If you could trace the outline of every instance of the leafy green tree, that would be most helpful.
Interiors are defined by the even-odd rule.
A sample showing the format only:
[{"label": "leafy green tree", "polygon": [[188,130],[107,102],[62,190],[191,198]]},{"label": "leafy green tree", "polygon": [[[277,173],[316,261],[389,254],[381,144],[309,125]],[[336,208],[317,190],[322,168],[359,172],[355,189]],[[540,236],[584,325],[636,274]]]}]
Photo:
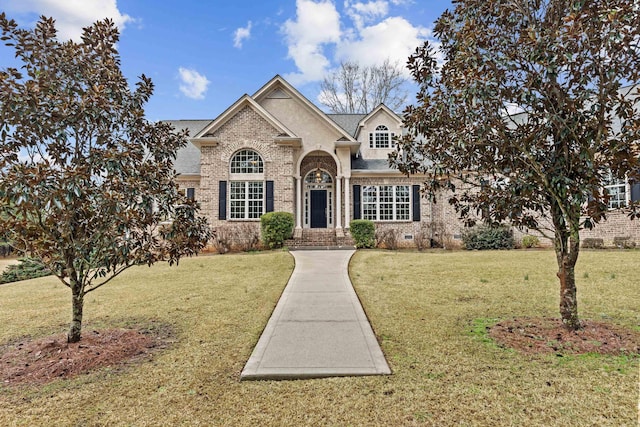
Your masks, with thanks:
[{"label": "leafy green tree", "polygon": [[554,240],[560,286],[560,314],[566,327],[573,330],[580,327],[574,269],[578,258],[580,243],[579,231],[605,219],[608,195],[602,191],[607,177],[637,179],[640,130],[639,94],[636,86],[640,81],[640,2],[636,0],[587,1],[567,0],[459,0],[437,20],[434,33],[441,43],[442,65],[437,62],[437,47],[426,42],[410,57],[408,65],[420,87],[416,105],[407,108],[405,123],[410,133],[400,141],[399,151],[393,155],[390,162],[406,173],[426,173],[426,193],[432,195],[445,188],[454,192],[449,201],[470,224],[482,212],[491,223],[508,221],[517,226],[536,230]]},{"label": "leafy green tree", "polygon": [[152,82],[142,74],[133,92],[120,71],[120,59],[115,47],[120,35],[112,21],[104,20],[84,29],[81,43],[57,41],[54,20],[42,17],[33,30],[21,29],[2,12],[0,16],[1,40],[14,50],[21,69],[9,67],[0,71],[0,226],[16,248],[37,258],[72,291],[72,319],[68,335],[68,342],[80,341],[84,296],[99,288],[131,266],[166,260],[171,264],[179,262],[180,257],[196,254],[209,239],[209,229],[204,219],[197,215],[198,206],[178,193],[173,166],[176,150],[186,144],[185,133],[178,134],[167,124],[147,122],[143,108],[153,92]]}]

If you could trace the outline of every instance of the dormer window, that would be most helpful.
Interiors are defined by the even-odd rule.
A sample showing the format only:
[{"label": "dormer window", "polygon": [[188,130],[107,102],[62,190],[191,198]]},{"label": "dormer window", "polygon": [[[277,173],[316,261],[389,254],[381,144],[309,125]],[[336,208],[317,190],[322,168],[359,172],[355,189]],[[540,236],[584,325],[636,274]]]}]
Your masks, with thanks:
[{"label": "dormer window", "polygon": [[390,132],[388,128],[384,125],[380,125],[376,127],[375,132],[369,133],[369,148],[375,148],[388,149],[392,148],[391,144],[394,134]]}]

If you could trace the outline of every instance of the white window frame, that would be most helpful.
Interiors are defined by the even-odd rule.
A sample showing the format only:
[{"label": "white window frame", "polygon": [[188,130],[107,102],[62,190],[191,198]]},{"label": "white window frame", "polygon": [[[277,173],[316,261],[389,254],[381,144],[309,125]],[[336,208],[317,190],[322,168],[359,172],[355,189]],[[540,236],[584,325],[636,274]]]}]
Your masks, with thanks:
[{"label": "white window frame", "polygon": [[[231,181],[229,189],[229,216],[230,220],[259,220],[261,215],[265,212],[265,188],[264,181]],[[260,184],[259,198],[255,197],[251,197],[251,187]],[[235,187],[241,190],[240,197],[235,197],[237,193]],[[241,207],[238,210],[234,209],[236,206]],[[237,215],[239,211],[242,215]],[[259,208],[255,209],[257,205]]]},{"label": "white window frame", "polygon": [[[377,222],[406,222],[411,221],[412,215],[412,193],[410,185],[366,185],[362,187],[361,202],[361,218]],[[381,187],[387,192],[390,187],[391,190],[391,200],[381,201]],[[406,188],[407,201],[399,200],[401,196],[398,191],[399,186]],[[404,212],[406,208],[406,215],[400,217],[399,213]],[[367,197],[373,196],[373,200],[368,202]],[[366,194],[373,189],[374,191],[373,195]],[[391,208],[391,217],[388,216],[389,208]]]},{"label": "white window frame", "polygon": [[259,153],[251,149],[243,149],[238,151],[232,156],[230,164],[230,174],[260,174],[264,173],[264,162]]},{"label": "white window frame", "polygon": [[605,184],[603,188],[604,193],[609,195],[608,206],[608,210],[613,210],[626,207],[630,204],[631,191],[629,183],[627,178],[621,179],[615,178],[610,172],[605,180]]},{"label": "white window frame", "polygon": [[369,148],[376,149],[391,149],[393,144],[392,143],[393,138],[395,134],[391,132],[387,126],[383,125],[378,125],[375,130],[375,131],[369,134]]}]

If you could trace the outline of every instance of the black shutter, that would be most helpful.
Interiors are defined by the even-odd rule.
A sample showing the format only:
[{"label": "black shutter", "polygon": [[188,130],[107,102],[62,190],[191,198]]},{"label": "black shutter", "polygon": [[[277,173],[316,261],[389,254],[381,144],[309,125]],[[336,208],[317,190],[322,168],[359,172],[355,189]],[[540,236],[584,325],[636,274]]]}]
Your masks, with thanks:
[{"label": "black shutter", "polygon": [[227,200],[227,181],[219,181],[219,220],[226,220],[226,216],[227,206],[226,202]]},{"label": "black shutter", "polygon": [[420,191],[420,185],[412,185],[412,204],[413,216],[412,220],[415,222],[419,222],[421,219],[421,215],[420,208],[421,204]]},{"label": "black shutter", "polygon": [[636,183],[631,184],[631,201],[640,201],[640,182],[636,182]]},{"label": "black shutter", "polygon": [[353,219],[360,219],[361,217],[361,186],[359,185],[353,185]]},{"label": "black shutter", "polygon": [[187,188],[186,195],[188,200],[194,200],[195,198],[195,189],[193,188]]},{"label": "black shutter", "polygon": [[370,148],[374,148],[374,135],[373,133],[369,133],[369,146]]},{"label": "black shutter", "polygon": [[274,210],[274,181],[266,181],[266,212],[273,212]]}]

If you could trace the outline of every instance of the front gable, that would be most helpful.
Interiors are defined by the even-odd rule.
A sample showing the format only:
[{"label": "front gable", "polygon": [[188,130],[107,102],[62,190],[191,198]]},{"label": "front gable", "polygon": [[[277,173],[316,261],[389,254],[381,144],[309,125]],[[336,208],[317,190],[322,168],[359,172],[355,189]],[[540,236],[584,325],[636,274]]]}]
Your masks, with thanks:
[{"label": "front gable", "polygon": [[363,159],[387,159],[389,154],[395,149],[395,144],[392,137],[401,135],[403,130],[403,124],[400,117],[383,104],[381,104],[361,120],[356,131],[356,138],[361,143],[360,150],[360,154]]},{"label": "front gable", "polygon": [[333,152],[336,148],[336,144],[339,140],[342,146],[346,142],[356,146],[356,140],[346,131],[339,126],[280,76],[276,76],[251,97],[265,110],[301,138],[303,152],[318,150]]}]

